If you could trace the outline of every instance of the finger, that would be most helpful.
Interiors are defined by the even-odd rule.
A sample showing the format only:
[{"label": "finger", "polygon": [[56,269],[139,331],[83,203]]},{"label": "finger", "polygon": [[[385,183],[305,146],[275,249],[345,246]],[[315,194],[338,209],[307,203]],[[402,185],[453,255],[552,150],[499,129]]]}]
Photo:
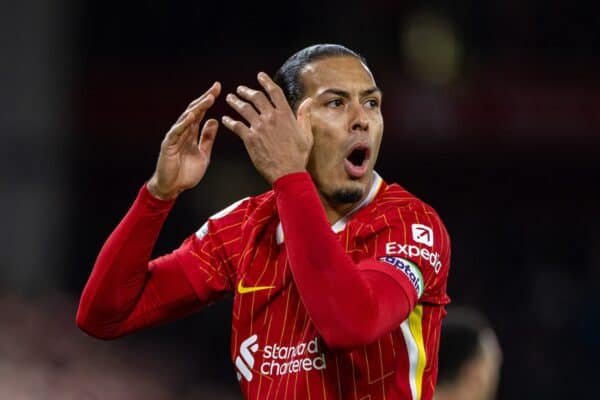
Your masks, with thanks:
[{"label": "finger", "polygon": [[270,110],[274,107],[272,103],[262,91],[258,91],[244,86],[238,86],[236,91],[239,96],[243,99],[251,102],[258,111],[258,112],[262,114]]},{"label": "finger", "polygon": [[[204,118],[206,111],[215,103],[215,97],[209,89],[204,98],[195,104],[189,111],[193,117],[192,124],[187,126],[186,130],[181,135],[181,137],[176,140],[176,143],[188,143],[196,145],[198,141],[198,136],[200,121]],[[219,91],[220,87],[218,87]]]},{"label": "finger", "polygon": [[259,117],[258,113],[251,104],[247,102],[242,100],[234,94],[228,94],[226,98],[227,103],[245,119],[250,125],[254,125],[257,121]]},{"label": "finger", "polygon": [[198,103],[202,101],[211,93],[214,98],[218,97],[221,91],[221,85],[219,81],[215,81],[211,87],[199,97],[193,100],[182,114],[177,121],[178,122],[183,119],[185,113],[193,109]]},{"label": "finger", "polygon": [[207,109],[213,104],[215,99],[213,95],[210,93],[206,96],[204,96],[192,106],[190,105],[181,115],[176,122],[180,122],[184,118],[187,113],[200,111],[203,114],[199,117],[201,119]]},{"label": "finger", "polygon": [[312,132],[311,123],[311,107],[313,102],[313,98],[308,98],[303,101],[298,108],[297,115],[297,120],[300,126],[305,132],[310,133]]},{"label": "finger", "polygon": [[176,143],[187,130],[193,124],[195,117],[193,112],[187,112],[181,121],[173,125],[167,134],[165,139],[168,144],[172,144]]},{"label": "finger", "polygon": [[209,108],[215,103],[215,98],[210,92],[203,100],[199,102],[193,107],[189,110],[194,113],[194,122],[198,124],[202,119]]},{"label": "finger", "polygon": [[188,108],[195,106],[197,103],[201,101],[210,94],[211,94],[216,98],[218,97],[221,91],[221,86],[220,82],[217,81],[213,83],[213,84],[208,90],[199,97],[190,103],[190,104]]},{"label": "finger", "polygon": [[194,117],[194,121],[188,127],[184,133],[183,133],[178,141],[178,144],[193,146],[197,146],[199,139],[199,123]]},{"label": "finger", "polygon": [[191,109],[190,112],[192,116],[192,124],[189,124],[176,142],[179,143],[194,143],[194,145],[198,142],[198,138],[199,126],[201,120],[203,119],[206,112],[214,103],[215,99],[213,95],[210,92],[203,100],[196,104],[196,106]]},{"label": "finger", "polygon": [[275,106],[276,108],[280,108],[285,109],[286,105],[289,109],[289,105],[281,87],[276,84],[266,73],[260,72],[257,77],[259,82],[268,94],[271,101]]},{"label": "finger", "polygon": [[200,139],[198,145],[198,149],[203,153],[210,157],[210,156],[215,139],[218,129],[218,121],[214,119],[208,119],[205,123],[202,129]]},{"label": "finger", "polygon": [[250,130],[245,124],[240,121],[234,120],[228,116],[222,116],[222,122],[224,126],[233,132],[237,135],[243,140],[250,134]]}]

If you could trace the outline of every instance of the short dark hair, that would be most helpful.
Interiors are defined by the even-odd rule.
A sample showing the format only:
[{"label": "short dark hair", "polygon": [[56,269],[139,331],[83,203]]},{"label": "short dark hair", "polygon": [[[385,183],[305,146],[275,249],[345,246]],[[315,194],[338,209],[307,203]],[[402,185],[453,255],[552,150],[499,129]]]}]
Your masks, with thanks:
[{"label": "short dark hair", "polygon": [[363,56],[344,46],[337,44],[316,44],[300,50],[287,59],[274,75],[274,80],[282,89],[291,108],[294,110],[299,106],[299,101],[305,96],[305,89],[300,79],[300,73],[306,65],[318,60],[330,57],[335,57],[348,56],[357,58],[366,65],[366,60]]},{"label": "short dark hair", "polygon": [[449,384],[455,382],[459,375],[463,366],[469,361],[477,356],[480,350],[481,336],[482,332],[492,329],[490,324],[486,317],[480,312],[471,308],[461,307],[448,307],[448,316],[444,319],[441,330],[440,347],[438,354],[438,385]]}]

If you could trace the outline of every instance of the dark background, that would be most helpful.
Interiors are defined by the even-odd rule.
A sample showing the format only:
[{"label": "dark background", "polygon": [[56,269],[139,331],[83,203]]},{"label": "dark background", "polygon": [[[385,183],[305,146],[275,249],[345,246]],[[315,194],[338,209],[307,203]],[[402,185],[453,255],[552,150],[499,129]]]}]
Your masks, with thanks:
[{"label": "dark background", "polygon": [[[386,127],[377,170],[388,181],[396,181],[437,209],[452,236],[453,252],[448,291],[454,303],[482,309],[495,327],[504,353],[499,399],[593,398],[600,349],[598,301],[600,266],[599,200],[600,88],[600,17],[589,8],[565,1],[362,1],[244,2],[156,1],[134,2],[108,0],[91,2],[26,0],[0,6],[2,54],[0,100],[0,202],[2,228],[0,235],[0,398],[47,399],[157,399],[240,398],[229,357],[229,299],[187,319],[108,344],[85,336],[74,327],[74,315],[79,296],[100,247],[153,170],[162,136],[188,103],[216,80],[223,82],[225,94],[240,84],[256,86],[255,75],[261,70],[271,74],[296,50],[317,42],[341,43],[365,55],[384,95],[383,108]],[[239,139],[221,127],[210,168],[201,186],[181,196],[167,222],[156,249],[157,254],[171,250],[215,212],[241,197],[259,193],[267,188],[250,163]],[[221,98],[210,115],[219,117],[227,108]]]}]

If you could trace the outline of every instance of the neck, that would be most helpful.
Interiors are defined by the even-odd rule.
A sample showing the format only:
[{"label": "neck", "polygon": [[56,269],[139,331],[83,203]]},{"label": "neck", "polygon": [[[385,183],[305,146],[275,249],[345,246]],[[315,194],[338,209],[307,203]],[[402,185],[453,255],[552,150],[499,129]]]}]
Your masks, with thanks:
[{"label": "neck", "polygon": [[361,200],[359,202],[348,204],[336,204],[327,200],[324,196],[320,195],[321,200],[324,206],[325,211],[330,225],[334,224],[346,215],[351,212],[354,207],[359,204]]},{"label": "neck", "polygon": [[372,172],[361,199],[353,203],[339,203],[330,198],[326,197],[320,192],[319,196],[323,205],[330,225],[333,225],[342,218],[355,210],[357,206],[363,202],[369,195],[375,182],[375,173]]}]

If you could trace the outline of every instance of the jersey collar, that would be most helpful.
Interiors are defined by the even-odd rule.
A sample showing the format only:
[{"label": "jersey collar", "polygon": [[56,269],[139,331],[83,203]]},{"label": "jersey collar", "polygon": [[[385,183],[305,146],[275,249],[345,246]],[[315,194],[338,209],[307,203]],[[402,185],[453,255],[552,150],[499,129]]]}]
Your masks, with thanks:
[{"label": "jersey collar", "polygon": [[[373,171],[374,178],[368,194],[362,201],[358,204],[347,214],[339,220],[334,223],[331,227],[332,231],[336,234],[344,230],[347,224],[350,217],[355,213],[372,202],[382,185],[383,181],[379,174],[375,171]],[[276,229],[276,241],[278,245],[284,242],[284,236],[281,222],[279,222]]]}]

